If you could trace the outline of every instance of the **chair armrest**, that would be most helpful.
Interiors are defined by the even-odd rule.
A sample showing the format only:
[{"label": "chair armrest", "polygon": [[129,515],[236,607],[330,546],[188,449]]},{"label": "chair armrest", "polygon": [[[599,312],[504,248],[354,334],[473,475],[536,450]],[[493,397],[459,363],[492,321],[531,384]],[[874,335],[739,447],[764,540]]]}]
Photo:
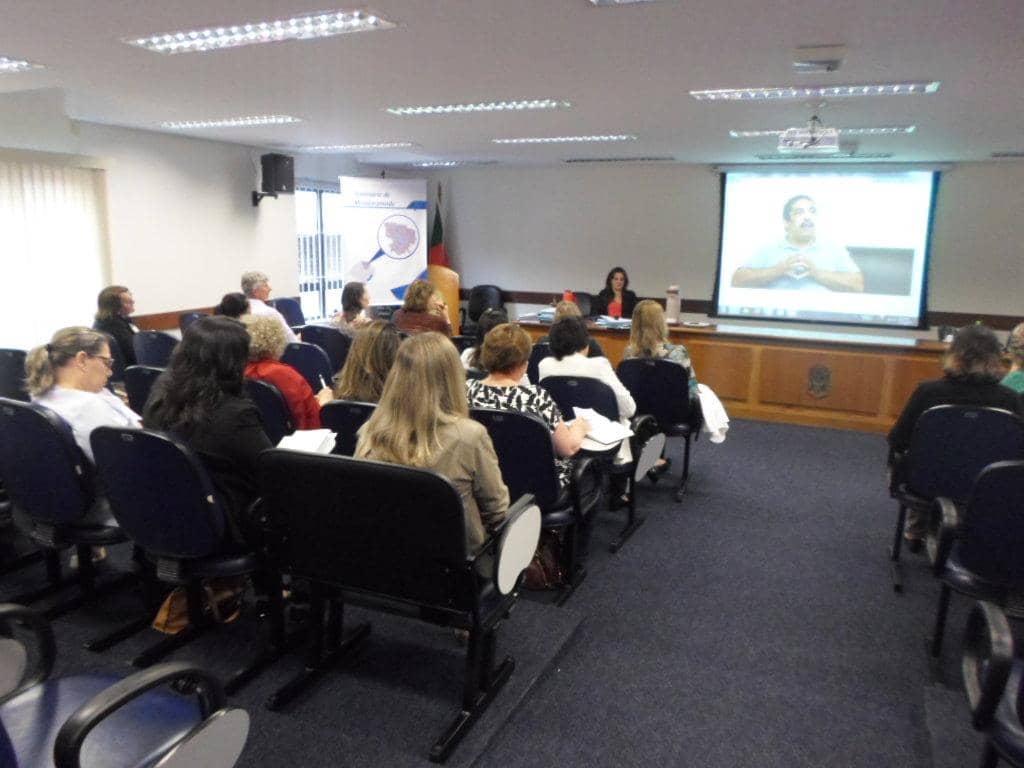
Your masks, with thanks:
[{"label": "chair armrest", "polygon": [[491,529],[491,534],[490,538],[496,539],[500,537],[505,529],[515,523],[527,510],[530,506],[535,504],[535,497],[531,494],[523,494],[513,503],[509,507],[504,518]]},{"label": "chair armrest", "polygon": [[187,662],[169,662],[145,669],[124,679],[97,695],[77,709],[63,725],[57,735],[54,747],[54,768],[80,768],[80,750],[88,734],[109,715],[153,688],[178,680],[186,679],[197,684],[196,689],[199,698],[201,718],[206,719],[214,712],[223,708],[226,701],[224,690],[218,679],[210,673]]},{"label": "chair armrest", "polygon": [[573,470],[570,476],[570,495],[574,512],[577,518],[578,522],[582,523],[582,488],[587,475],[594,475],[593,482],[595,487],[600,487],[601,478],[602,460],[599,456],[588,455],[584,456],[578,454],[575,459]]},{"label": "chair armrest", "polygon": [[960,525],[959,514],[955,504],[951,499],[940,497],[935,500],[931,513],[926,543],[929,558],[931,562],[934,575],[940,576],[944,568],[950,551],[958,533]]},{"label": "chair armrest", "polygon": [[1013,638],[1006,616],[1000,608],[988,602],[978,601],[969,616],[964,638],[964,653],[962,663],[962,675],[972,714],[972,724],[977,729],[984,729],[991,723],[1013,665]]},{"label": "chair armrest", "polygon": [[[16,622],[25,625],[35,636],[38,655],[34,668],[21,671],[20,678],[8,692],[0,691],[0,704],[47,679],[52,671],[56,657],[55,637],[50,623],[40,614],[26,607],[12,603],[0,604],[0,636],[8,634],[6,625]],[[18,660],[9,658],[10,654],[6,654],[3,662],[18,663]],[[17,670],[11,669],[11,675],[15,674]]]},{"label": "chair armrest", "polygon": [[890,496],[895,497],[901,484],[905,481],[906,463],[908,455],[906,451],[894,451],[890,453],[889,462],[889,486]]}]

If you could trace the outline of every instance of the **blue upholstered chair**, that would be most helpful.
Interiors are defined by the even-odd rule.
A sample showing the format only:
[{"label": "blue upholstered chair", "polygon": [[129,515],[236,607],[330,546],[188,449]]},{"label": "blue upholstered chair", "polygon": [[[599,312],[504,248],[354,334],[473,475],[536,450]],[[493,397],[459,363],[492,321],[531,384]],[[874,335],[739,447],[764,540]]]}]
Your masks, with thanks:
[{"label": "blue upholstered chair", "polygon": [[[236,764],[248,736],[249,720],[246,711],[227,707],[224,690],[215,676],[182,661],[160,665],[124,678],[108,674],[90,674],[50,678],[57,654],[52,629],[42,616],[21,606],[0,604],[0,765],[9,768],[101,766],[108,768],[161,768],[192,766],[228,768]],[[186,683],[196,691],[191,699],[166,689],[176,683]]]},{"label": "blue upholstered chair", "polygon": [[125,368],[124,383],[130,407],[134,412],[141,415],[143,412],[153,386],[156,381],[165,369],[151,366],[138,365]]},{"label": "blue upholstered chair", "polygon": [[527,372],[527,376],[530,383],[535,384],[539,384],[539,364],[541,360],[551,356],[550,345],[546,342],[538,342],[533,345],[528,362]]},{"label": "blue upholstered chair", "polygon": [[281,392],[273,385],[264,381],[246,378],[244,382],[245,393],[256,405],[262,417],[264,430],[272,443],[276,445],[285,436],[293,433],[295,429],[290,410]]},{"label": "blue upholstered chair", "polygon": [[681,501],[688,479],[692,441],[699,432],[701,421],[700,407],[695,407],[688,395],[689,375],[686,369],[671,361],[648,358],[635,358],[622,361],[618,366],[617,374],[636,402],[637,412],[653,416],[660,431],[668,437],[684,437],[684,456],[681,480],[676,492],[676,499]]},{"label": "blue upholstered chair", "polygon": [[1024,422],[1016,415],[1000,409],[984,407],[944,405],[929,409],[920,416],[914,426],[908,451],[895,459],[891,492],[899,504],[893,543],[890,551],[893,585],[897,592],[902,590],[900,555],[907,509],[912,508],[923,514],[931,513],[936,498],[944,497],[961,504],[967,500],[975,481],[984,467],[999,461],[1024,459]]},{"label": "blue upholstered chair", "polygon": [[167,333],[159,331],[140,331],[132,337],[137,364],[163,368],[167,367],[173,352],[179,340]]},{"label": "blue upholstered chair", "polygon": [[323,386],[331,387],[333,377],[336,372],[332,368],[330,359],[322,348],[312,343],[294,342],[287,345],[280,359],[283,363],[290,365],[299,372],[315,392],[319,392]]},{"label": "blue upholstered chair", "polygon": [[357,432],[374,412],[377,405],[370,403],[342,400],[335,400],[325,405],[321,410],[321,419],[322,425],[336,433],[336,443],[332,454],[354,457],[358,437]]},{"label": "blue upholstered chair", "polygon": [[0,397],[28,402],[30,398],[24,384],[26,352],[22,350],[12,349],[0,349]]},{"label": "blue upholstered chair", "polygon": [[311,325],[305,327],[302,332],[302,341],[317,345],[327,353],[334,374],[340,371],[346,360],[352,339],[335,328],[325,326]]},{"label": "blue upholstered chair", "polygon": [[188,327],[201,318],[209,316],[208,313],[203,312],[194,311],[179,314],[179,328],[182,334],[184,334]]},{"label": "blue upholstered chair", "polygon": [[478,552],[468,551],[463,506],[458,492],[447,479],[427,470],[336,456],[274,449],[263,452],[258,460],[262,504],[259,512],[268,520],[268,552],[279,570],[311,583],[311,644],[304,671],[270,697],[266,706],[278,710],[369,635],[369,624],[360,625],[345,636],[341,624],[345,605],[359,605],[468,631],[468,639],[461,711],[430,751],[430,760],[443,761],[506,682],[515,664],[510,656],[495,667],[496,629],[515,604],[522,572],[532,559],[540,531],[540,512],[528,496],[517,500]]},{"label": "blue upholstered chair", "polygon": [[297,299],[288,297],[283,297],[271,300],[267,300],[267,304],[274,307],[285,319],[288,325],[294,329],[303,327],[306,322],[300,303]]}]

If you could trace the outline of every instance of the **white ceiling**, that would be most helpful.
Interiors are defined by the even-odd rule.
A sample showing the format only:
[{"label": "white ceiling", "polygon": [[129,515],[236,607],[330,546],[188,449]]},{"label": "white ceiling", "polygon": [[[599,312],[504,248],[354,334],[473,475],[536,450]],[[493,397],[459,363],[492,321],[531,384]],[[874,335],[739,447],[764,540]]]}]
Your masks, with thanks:
[{"label": "white ceiling", "polygon": [[[29,59],[47,68],[24,73],[0,75],[0,92],[58,87],[65,90],[71,118],[159,131],[161,122],[272,113],[302,117],[298,125],[192,131],[193,135],[296,152],[300,146],[405,141],[419,145],[411,150],[359,154],[360,160],[376,162],[460,159],[539,164],[574,157],[670,156],[681,162],[753,162],[757,154],[775,151],[776,138],[732,139],[728,129],[781,128],[806,122],[811,110],[800,102],[731,104],[698,102],[687,96],[690,89],[799,84],[873,83],[940,79],[942,86],[936,95],[835,100],[819,112],[825,124],[838,126],[917,125],[912,136],[857,136],[859,153],[891,153],[896,161],[987,160],[992,152],[1024,150],[1024,4],[1019,0],[832,0],[673,0],[599,9],[586,0],[376,0],[370,5],[315,6],[331,0],[0,0],[0,56]],[[160,55],[123,44],[121,38],[243,22],[280,19],[316,10],[368,8],[398,25],[396,29],[307,41],[256,45],[200,54]],[[570,101],[572,109],[540,112],[398,117],[383,111],[389,106],[523,99],[552,98]],[[843,43],[848,51],[841,71],[824,75],[796,75],[789,70],[792,47]],[[638,141],[608,145],[498,146],[492,137],[635,133]]]}]

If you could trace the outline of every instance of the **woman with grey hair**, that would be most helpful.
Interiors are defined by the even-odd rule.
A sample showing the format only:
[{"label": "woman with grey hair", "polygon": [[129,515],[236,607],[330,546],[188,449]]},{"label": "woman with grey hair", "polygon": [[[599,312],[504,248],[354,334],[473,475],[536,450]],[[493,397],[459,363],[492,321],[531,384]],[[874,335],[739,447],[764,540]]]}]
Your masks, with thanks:
[{"label": "woman with grey hair", "polygon": [[254,316],[273,317],[281,326],[288,342],[295,342],[299,340],[279,311],[266,303],[272,290],[269,277],[265,273],[258,271],[248,271],[241,276],[241,288],[249,306],[249,313]]},{"label": "woman with grey hair", "polygon": [[245,369],[245,377],[265,381],[275,386],[283,395],[297,429],[315,429],[321,427],[320,407],[333,399],[333,391],[325,386],[316,395],[303,376],[294,367],[279,361],[288,342],[280,326],[273,318],[243,315],[241,319],[249,334],[249,362]]},{"label": "woman with grey hair", "polygon": [[105,387],[112,373],[113,363],[107,335],[85,327],[69,327],[57,331],[48,343],[34,348],[28,353],[25,364],[26,384],[33,401],[54,411],[68,423],[72,430],[76,443],[92,462],[93,456],[90,441],[91,431],[100,426],[141,427],[141,418]]}]

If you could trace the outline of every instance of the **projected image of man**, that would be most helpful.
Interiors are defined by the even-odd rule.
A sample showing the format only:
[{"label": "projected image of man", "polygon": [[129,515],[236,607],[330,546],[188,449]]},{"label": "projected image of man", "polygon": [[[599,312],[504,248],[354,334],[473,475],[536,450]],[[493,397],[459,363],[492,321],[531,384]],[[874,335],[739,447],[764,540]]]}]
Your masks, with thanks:
[{"label": "projected image of man", "polygon": [[783,208],[784,238],[779,242],[764,246],[746,263],[734,272],[731,281],[732,287],[770,288],[774,289],[860,292],[864,290],[864,276],[844,246],[819,240],[817,229],[817,209],[814,199],[805,195],[799,195],[788,199]]}]

